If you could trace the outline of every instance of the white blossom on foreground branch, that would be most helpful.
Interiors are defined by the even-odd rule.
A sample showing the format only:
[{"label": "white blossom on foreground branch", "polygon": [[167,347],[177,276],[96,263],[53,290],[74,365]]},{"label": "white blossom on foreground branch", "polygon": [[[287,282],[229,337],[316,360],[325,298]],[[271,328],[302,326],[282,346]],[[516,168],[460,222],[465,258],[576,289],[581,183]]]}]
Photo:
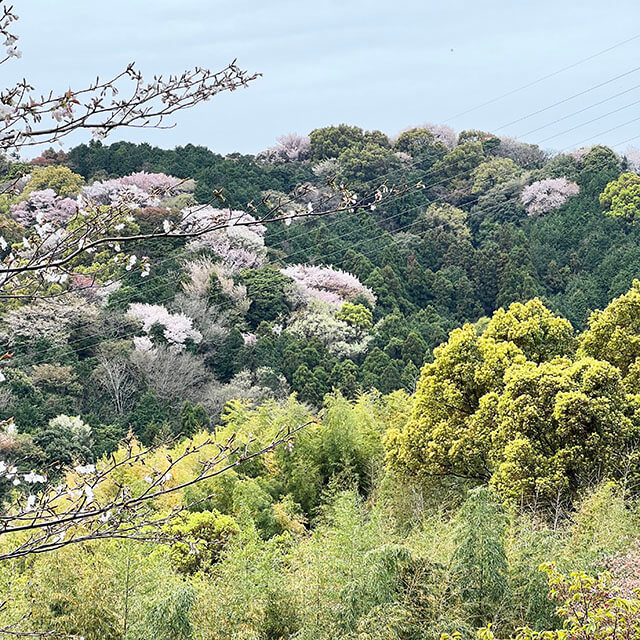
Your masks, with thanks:
[{"label": "white blossom on foreground branch", "polygon": [[[60,94],[52,91],[40,95],[26,79],[0,91],[0,152],[11,153],[34,145],[57,142],[77,130],[89,130],[95,137],[102,138],[115,129],[125,127],[145,128],[171,126],[164,121],[179,111],[206,101],[220,93],[246,86],[260,74],[248,74],[233,61],[219,72],[197,67],[177,75],[155,76],[147,82],[132,62],[121,72],[104,81],[99,78],[85,88],[68,90]],[[22,56],[16,44],[18,39],[11,28],[17,17],[12,7],[3,6],[3,14],[0,18],[0,37],[5,41],[6,55],[0,61],[1,65]]]},{"label": "white blossom on foreground branch", "polygon": [[[168,218],[158,225],[157,231],[142,233],[134,223],[133,213],[142,207],[153,206],[179,189],[181,181],[165,176],[155,182],[146,174],[131,176],[126,189],[120,189],[122,180],[96,184],[86,189],[76,204],[42,192],[14,209],[15,218],[31,226],[19,243],[0,236],[0,298],[9,299],[48,297],[62,294],[75,274],[74,267],[92,254],[100,253],[107,272],[117,271],[122,264],[127,271],[140,269],[143,276],[149,275],[150,264],[145,257],[127,253],[125,244],[149,239],[174,238],[198,238],[222,229],[249,225],[246,221],[236,219],[231,209],[204,227],[199,224],[174,226]],[[172,76],[157,76],[146,82],[133,64],[108,80],[97,79],[86,88],[40,94],[25,80],[0,91],[0,154],[16,154],[31,146],[60,141],[71,133],[86,129],[99,138],[118,128],[171,127],[167,118],[180,111],[194,106],[223,92],[245,87],[258,77],[239,68],[234,62],[216,73],[200,67]],[[257,224],[280,221],[290,223],[293,218],[372,209],[385,200],[408,191],[383,184],[367,194],[353,194],[345,184],[332,184],[326,196],[301,208],[290,203],[300,203],[302,193],[299,189],[281,202],[248,202],[246,208]],[[21,57],[12,28],[17,18],[12,9],[0,0],[0,38],[4,38],[6,53],[0,65]],[[226,206],[226,199],[221,192],[213,190],[208,205]],[[23,176],[2,185],[3,193],[12,193]],[[294,146],[304,152],[304,141],[296,141]],[[289,140],[282,144],[288,148],[293,142]]]},{"label": "white blossom on foreground branch", "polygon": [[[255,440],[250,438],[243,444],[235,443],[235,434],[218,443],[211,435],[200,442],[188,441],[173,458],[169,452],[163,465],[151,465],[149,460],[161,447],[142,449],[132,436],[127,439],[123,450],[97,465],[80,465],[67,475],[67,480],[59,485],[47,484],[44,489],[34,490],[47,480],[43,475],[34,473],[21,474],[12,466],[0,464],[0,478],[7,480],[16,488],[27,488],[0,515],[0,562],[55,550],[71,544],[111,538],[119,538],[143,541],[170,542],[164,528],[179,514],[210,498],[206,496],[194,502],[163,509],[158,507],[158,499],[216,476],[291,441],[295,435],[316,420],[291,427],[284,427],[258,449],[253,448]],[[133,489],[122,480],[128,469],[140,465],[147,469],[142,488]],[[196,472],[187,480],[175,482],[172,473],[187,459],[198,462]]]},{"label": "white blossom on foreground branch", "polygon": [[[10,245],[0,237],[0,299],[32,299],[65,293],[76,266],[87,262],[88,257],[99,254],[102,267],[107,275],[140,269],[142,275],[148,275],[151,266],[147,257],[127,252],[127,245],[141,241],[167,239],[202,239],[205,245],[217,238],[216,233],[224,230],[233,237],[246,228],[254,233],[266,224],[281,222],[289,223],[296,219],[369,211],[376,206],[420,187],[412,184],[389,186],[385,183],[364,194],[353,193],[346,184],[334,184],[312,204],[294,206],[304,195],[304,188],[298,188],[290,195],[257,203],[248,203],[249,214],[229,208],[214,208],[208,203],[186,208],[178,222],[171,222],[169,213],[151,232],[141,233],[135,217],[150,196],[160,202],[167,191],[152,191],[149,195],[136,185],[118,191],[110,206],[86,200],[86,192],[78,198],[76,212],[70,216],[58,214],[61,203],[51,202],[52,215],[38,211],[41,222],[30,227],[21,242]],[[211,200],[226,202],[224,194],[215,191]]]}]

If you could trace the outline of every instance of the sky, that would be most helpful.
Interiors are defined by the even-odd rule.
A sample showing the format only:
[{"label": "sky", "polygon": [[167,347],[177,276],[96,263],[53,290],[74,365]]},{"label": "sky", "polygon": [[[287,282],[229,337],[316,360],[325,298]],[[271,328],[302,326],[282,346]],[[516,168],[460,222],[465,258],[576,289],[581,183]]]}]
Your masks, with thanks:
[{"label": "sky", "polygon": [[[106,142],[122,139],[147,142],[166,148],[189,143],[204,145],[219,153],[256,153],[274,144],[279,135],[292,132],[303,135],[318,127],[345,122],[392,135],[425,122],[447,124],[458,130],[474,128],[511,136],[556,151],[598,143],[617,145],[617,152],[640,144],[640,2],[634,0],[491,0],[237,0],[14,0],[14,9],[21,19],[13,29],[19,36],[23,59],[4,66],[5,82],[26,76],[38,90],[80,89],[99,76],[107,78],[134,60],[145,75],[176,73],[194,66],[220,69],[236,57],[241,67],[263,75],[248,88],[224,94],[175,117],[176,126],[169,130],[130,130],[112,134]],[[554,72],[553,76],[520,91],[513,91]],[[591,59],[559,73],[561,69],[593,55]],[[66,144],[88,141],[86,135],[68,140]]]}]

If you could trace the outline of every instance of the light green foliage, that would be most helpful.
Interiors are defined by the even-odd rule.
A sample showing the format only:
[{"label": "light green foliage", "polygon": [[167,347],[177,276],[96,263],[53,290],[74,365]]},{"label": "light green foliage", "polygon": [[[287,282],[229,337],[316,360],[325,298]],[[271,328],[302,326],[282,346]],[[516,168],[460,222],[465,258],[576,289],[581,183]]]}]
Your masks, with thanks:
[{"label": "light green foliage", "polygon": [[611,216],[624,218],[632,221],[636,219],[640,210],[640,176],[635,173],[624,173],[616,180],[609,183],[600,195],[600,203],[606,209],[605,213]]},{"label": "light green foliage", "polygon": [[470,491],[468,497],[456,515],[455,528],[455,542],[456,546],[453,556],[452,569],[457,590],[469,611],[470,619],[476,627],[492,621],[507,591],[507,560],[505,548],[505,540],[507,520],[497,496],[487,487],[480,487]]},{"label": "light green foliage", "polygon": [[82,176],[76,174],[66,167],[58,166],[46,166],[48,167],[36,168],[31,173],[31,177],[24,190],[22,196],[27,197],[31,192],[48,189],[53,189],[59,197],[75,197],[79,192],[84,183]]},{"label": "light green foliage", "polygon": [[302,611],[302,632],[299,637],[306,640],[337,637],[354,629],[361,615],[374,606],[391,600],[398,586],[398,571],[407,553],[392,546],[393,539],[388,522],[381,513],[367,513],[355,493],[349,492],[337,497],[327,509],[322,523],[308,540],[299,547],[292,561],[292,570],[299,577],[296,581],[296,595]]},{"label": "light green foliage", "polygon": [[618,475],[624,452],[637,437],[639,424],[634,418],[633,407],[626,398],[619,371],[608,363],[584,357],[574,363],[564,358],[540,364],[528,362],[513,366],[506,374],[504,394],[494,401],[495,429],[492,435],[492,483],[503,496],[516,502],[540,500],[553,502],[555,496],[564,494],[575,495],[578,490],[588,485],[587,474],[597,468],[601,473]]},{"label": "light green foliage", "polygon": [[512,342],[523,352],[527,359],[537,362],[547,361],[557,356],[564,356],[572,354],[575,348],[573,334],[573,329],[569,321],[555,314],[545,306],[541,300],[535,298],[525,304],[514,303],[506,310],[502,308],[497,310],[493,315],[482,337],[493,339],[497,342]]},{"label": "light green foliage", "polygon": [[631,289],[625,294],[615,299],[602,311],[596,311],[591,314],[588,324],[588,329],[580,337],[579,354],[594,357],[609,362],[618,368],[625,377],[629,378],[633,391],[637,393],[640,389],[638,385],[637,364],[640,353],[640,280],[634,280]]},{"label": "light green foliage", "polygon": [[622,488],[619,484],[609,481],[604,481],[585,495],[572,517],[572,523],[567,542],[572,548],[572,553],[584,568],[591,568],[603,557],[609,556],[629,546],[637,534],[637,521],[625,500]]},{"label": "light green foliage", "polygon": [[465,477],[484,478],[489,474],[488,458],[491,447],[491,435],[494,428],[492,406],[495,391],[502,388],[504,373],[513,362],[524,361],[524,354],[511,342],[496,343],[492,338],[478,337],[473,325],[466,325],[461,329],[454,330],[446,343],[437,348],[434,353],[434,361],[425,365],[417,387],[411,418],[403,430],[393,429],[386,435],[389,460],[392,466],[422,476],[439,476],[451,473]]},{"label": "light green foliage", "polygon": [[502,496],[516,503],[541,501],[550,504],[561,495],[575,496],[578,490],[588,485],[589,470],[620,476],[625,465],[635,464],[632,447],[640,426],[634,401],[627,396],[619,370],[607,362],[585,357],[574,360],[560,355],[572,355],[574,342],[571,324],[553,314],[537,299],[523,305],[516,303],[508,309],[496,312],[481,337],[471,324],[452,332],[447,343],[436,349],[434,361],[424,367],[417,389],[411,418],[403,430],[393,429],[387,435],[388,459],[392,467],[424,478],[450,475],[490,482]]},{"label": "light green foliage", "polygon": [[162,594],[149,610],[145,618],[142,632],[138,640],[190,640],[193,636],[193,628],[189,615],[194,604],[195,598],[195,589],[187,584],[180,584],[167,593],[162,589]]},{"label": "light green foliage", "polygon": [[326,398],[326,414],[322,423],[311,425],[297,436],[292,447],[277,450],[276,456],[286,491],[309,513],[318,506],[323,488],[332,480],[354,483],[364,491],[370,489],[375,473],[381,462],[383,453],[381,436],[386,426],[386,402],[372,395],[362,396],[353,404],[338,394]]},{"label": "light green foliage", "polygon": [[231,637],[254,640],[286,638],[300,629],[299,615],[291,585],[286,579],[287,555],[292,546],[292,539],[287,535],[263,541],[253,529],[245,529],[228,552],[224,560],[217,568],[215,581],[204,580],[196,582],[199,594],[192,617],[193,622],[201,637],[210,640],[226,640]]},{"label": "light green foliage", "polygon": [[367,307],[361,304],[356,304],[345,302],[336,314],[336,318],[343,321],[356,328],[362,333],[367,333],[373,328],[373,315],[371,310]]},{"label": "light green foliage", "polygon": [[201,511],[203,512],[187,513],[168,527],[168,535],[181,541],[174,542],[171,548],[171,560],[177,571],[186,574],[209,570],[218,559],[224,547],[239,530],[238,526],[232,517],[215,511]]},{"label": "light green foliage", "polygon": [[508,158],[492,158],[492,159],[482,163],[473,170],[471,175],[473,180],[472,193],[477,194],[485,193],[495,186],[509,181],[517,177],[520,172],[519,168],[514,161]]}]

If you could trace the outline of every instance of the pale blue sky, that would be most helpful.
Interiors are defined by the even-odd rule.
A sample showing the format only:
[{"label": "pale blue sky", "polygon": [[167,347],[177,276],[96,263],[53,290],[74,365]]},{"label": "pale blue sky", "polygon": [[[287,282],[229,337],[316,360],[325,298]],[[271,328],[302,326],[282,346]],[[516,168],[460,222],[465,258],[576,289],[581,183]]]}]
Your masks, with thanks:
[{"label": "pale blue sky", "polygon": [[[131,131],[113,135],[110,139],[145,140],[166,148],[192,141],[224,154],[233,151],[254,153],[272,144],[278,135],[292,131],[303,134],[316,127],[343,122],[393,133],[420,122],[448,123],[456,129],[477,128],[491,130],[576,93],[640,66],[640,38],[531,88],[456,118],[451,117],[523,84],[640,33],[640,2],[636,0],[353,0],[308,2],[304,0],[61,0],[14,0],[23,58],[5,71],[5,80],[14,74],[27,77],[40,89],[80,88],[97,76],[114,74],[132,60],[147,74],[176,72],[195,65],[217,68],[236,57],[243,68],[264,73],[250,88],[221,96],[177,117],[178,127],[169,131]],[[534,143],[573,127],[579,128],[543,143],[544,148],[562,149],[599,141],[614,144],[640,133],[640,88],[525,137]],[[640,84],[640,70],[575,99],[497,132],[517,136]],[[634,102],[639,103],[585,126],[578,125]],[[602,135],[598,134],[635,118],[639,120]]]}]

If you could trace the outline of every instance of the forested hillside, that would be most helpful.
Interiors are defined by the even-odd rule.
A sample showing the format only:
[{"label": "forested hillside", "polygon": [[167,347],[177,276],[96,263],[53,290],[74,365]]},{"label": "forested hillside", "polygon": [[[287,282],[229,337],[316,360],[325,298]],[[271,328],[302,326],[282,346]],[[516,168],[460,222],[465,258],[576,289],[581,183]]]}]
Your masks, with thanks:
[{"label": "forested hillside", "polygon": [[[0,538],[0,579],[7,625],[27,614],[35,627],[94,640],[160,638],[359,640],[461,637],[539,638],[538,631],[566,628],[570,638],[637,638],[640,622],[637,494],[640,478],[640,279],[640,155],[595,146],[558,154],[486,132],[425,124],[397,136],[341,124],[314,130],[307,136],[287,135],[259,155],[218,155],[193,144],[167,151],[147,144],[90,142],[65,152],[47,151],[28,163],[6,160],[1,168],[5,191],[0,197],[1,256],[28,256],[32,244],[93,221],[86,211],[126,204],[126,216],[114,219],[108,243],[66,256],[63,270],[43,272],[0,299],[0,420],[0,488],[3,499],[38,517],[67,508],[63,492],[51,503],[42,480],[75,485],[84,508],[109,502],[124,487],[134,501],[160,485],[166,488],[143,515],[121,509],[116,529],[128,534],[66,545],[83,530],[66,531],[45,556],[18,552],[34,544],[28,529]],[[222,474],[202,475],[202,460],[215,454],[214,438],[231,462]],[[332,213],[339,193],[365,205]],[[223,218],[231,222],[213,231],[206,226]],[[631,635],[610,629],[612,618]],[[111,511],[95,509],[106,525]],[[149,532],[161,522],[162,540]],[[279,447],[281,433],[296,433]]]}]

